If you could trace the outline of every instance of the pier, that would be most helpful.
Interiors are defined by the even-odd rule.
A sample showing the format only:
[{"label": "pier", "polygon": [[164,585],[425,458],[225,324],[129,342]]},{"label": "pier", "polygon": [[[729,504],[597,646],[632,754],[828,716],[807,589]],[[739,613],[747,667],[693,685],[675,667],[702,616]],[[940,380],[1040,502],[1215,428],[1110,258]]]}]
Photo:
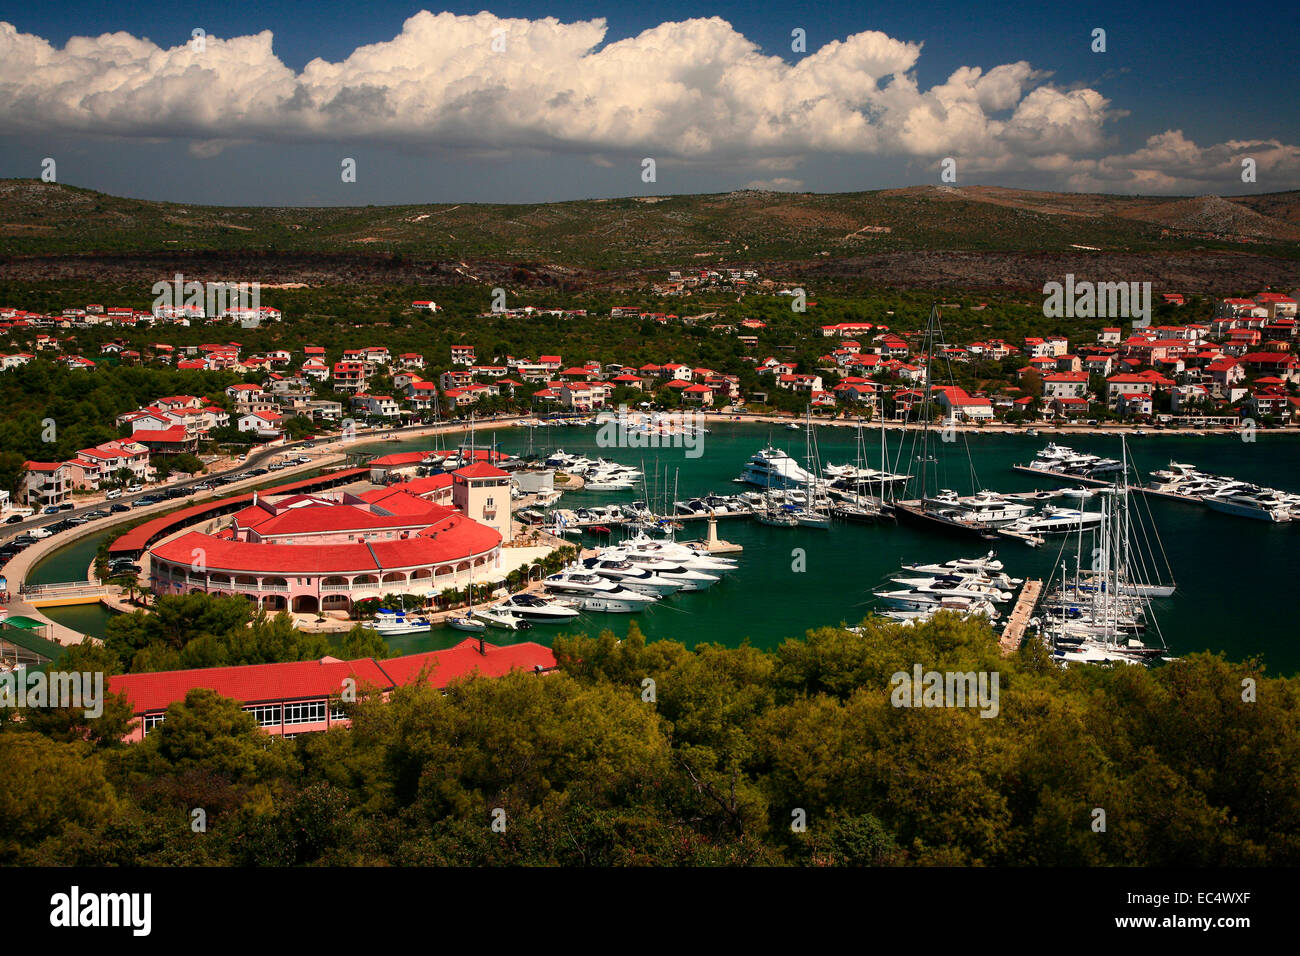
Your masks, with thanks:
[{"label": "pier", "polygon": [[1084,477],[1063,472],[1034,468],[1024,465],[1012,465],[1013,470],[1022,473],[1045,477],[1055,480],[1095,487],[1106,487],[1114,484],[1113,480]]},{"label": "pier", "polygon": [[1018,597],[1016,604],[1008,618],[999,642],[1002,655],[1009,656],[1019,648],[1028,622],[1037,603],[1044,583],[1036,578],[1025,582]]}]

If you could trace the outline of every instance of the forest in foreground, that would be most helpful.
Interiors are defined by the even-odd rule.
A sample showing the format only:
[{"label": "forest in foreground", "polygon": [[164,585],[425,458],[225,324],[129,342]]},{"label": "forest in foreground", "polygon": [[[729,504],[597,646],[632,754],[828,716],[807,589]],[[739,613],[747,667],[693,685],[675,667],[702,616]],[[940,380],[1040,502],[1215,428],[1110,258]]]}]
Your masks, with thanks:
[{"label": "forest in foreground", "polygon": [[[559,673],[459,680],[442,693],[424,683],[350,705],[353,727],[286,740],[264,736],[236,702],[195,690],[139,745],[122,745],[114,733],[92,733],[74,714],[48,713],[0,723],[0,861],[10,865],[1034,865],[1254,866],[1300,864],[1300,683],[1264,674],[1260,665],[1200,653],[1153,668],[1059,670],[1036,644],[1004,659],[987,624],[944,616],[916,628],[867,621],[860,632],[824,627],[772,650],[645,641],[633,623],[626,638],[556,638]],[[998,674],[997,716],[985,717],[977,707],[897,707],[892,675],[926,670]]]}]

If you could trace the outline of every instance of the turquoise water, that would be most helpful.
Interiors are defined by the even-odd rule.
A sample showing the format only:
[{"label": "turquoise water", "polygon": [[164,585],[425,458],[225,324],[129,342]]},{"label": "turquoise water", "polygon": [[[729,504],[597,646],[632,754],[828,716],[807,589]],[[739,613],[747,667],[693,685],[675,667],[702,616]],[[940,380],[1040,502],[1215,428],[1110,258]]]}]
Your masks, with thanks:
[{"label": "turquoise water", "polygon": [[[719,520],[719,536],[743,546],[739,569],[705,592],[676,595],[634,618],[649,637],[772,647],[815,626],[857,622],[870,611],[871,591],[904,561],[940,561],[982,553],[992,546],[974,538],[952,537],[902,525],[833,525],[829,530],[772,528],[744,520]],[[1221,649],[1234,659],[1258,654],[1274,673],[1300,671],[1291,587],[1291,561],[1300,543],[1300,525],[1276,525],[1223,515],[1200,506],[1146,498],[1179,588],[1175,597],[1155,603],[1159,625],[1173,653]],[[661,485],[681,499],[708,493],[733,494],[744,487],[732,482],[749,456],[769,441],[802,458],[803,434],[763,425],[718,422],[704,440],[702,458],[687,458],[683,449],[609,449],[597,447],[595,428],[511,429],[497,433],[502,449],[511,453],[542,452],[555,447],[643,467],[654,491],[656,470]],[[1130,454],[1143,476],[1173,459],[1209,471],[1300,492],[1300,438],[1260,434],[1258,443],[1246,444],[1235,438],[1156,435],[1129,439]],[[1011,465],[1028,461],[1053,438],[1082,451],[1118,457],[1121,443],[1114,436],[969,435],[969,462],[962,441],[940,447],[937,485],[969,494],[971,463],[978,477],[975,490],[1023,491],[1058,486],[1011,470]],[[1035,550],[1006,540],[995,545],[1010,574],[1021,577],[1046,577],[1057,559],[1060,537]],[[852,429],[821,427],[817,431],[822,462],[852,462],[855,443]],[[407,653],[450,646],[466,638],[463,633],[441,627],[430,634],[389,640]],[[589,614],[566,629],[594,634],[606,628],[623,634],[632,616]],[[628,500],[643,494],[566,492],[563,507]],[[523,634],[489,631],[493,643],[508,643],[512,638],[548,642],[558,628],[539,626]],[[381,454],[432,447],[430,440],[379,443],[370,449]],[[873,432],[867,444],[871,463],[875,465],[879,440]],[[691,523],[681,537],[703,537],[705,528]],[[891,433],[891,455],[897,451],[899,433]],[[798,570],[797,549],[802,549],[805,570]]]}]

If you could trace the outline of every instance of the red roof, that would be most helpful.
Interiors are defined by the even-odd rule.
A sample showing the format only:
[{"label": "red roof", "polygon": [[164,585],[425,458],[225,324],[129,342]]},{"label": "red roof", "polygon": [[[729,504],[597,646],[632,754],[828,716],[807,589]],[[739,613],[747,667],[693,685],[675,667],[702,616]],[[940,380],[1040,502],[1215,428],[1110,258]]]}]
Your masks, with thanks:
[{"label": "red roof", "polygon": [[472,637],[448,649],[377,661],[372,658],[344,661],[328,657],[320,660],[130,674],[109,677],[109,692],[125,694],[135,714],[162,712],[171,704],[182,701],[190,690],[202,687],[245,704],[337,697],[350,677],[360,690],[386,691],[415,682],[425,672],[431,685],[442,689],[455,680],[473,675],[499,677],[513,670],[553,669],[557,663],[550,649],[533,642],[502,646],[480,643]]},{"label": "red roof", "polygon": [[532,670],[537,667],[548,669],[556,667],[555,658],[550,649],[533,642],[502,646],[484,645],[485,654],[480,654],[478,639],[470,638],[447,650],[408,655],[383,661],[380,666],[399,685],[413,683],[426,668],[431,667],[428,682],[438,688],[446,687],[453,680],[475,674],[487,677],[501,676],[515,669]]},{"label": "red roof", "polygon": [[172,443],[185,442],[187,438],[185,426],[177,425],[163,430],[137,430],[132,435],[130,439],[141,442],[157,442]]},{"label": "red roof", "polygon": [[188,690],[206,688],[243,703],[337,696],[342,691],[345,678],[355,678],[358,690],[368,686],[382,690],[392,689],[393,681],[371,657],[348,662],[326,657],[320,660],[130,674],[109,677],[110,693],[125,693],[136,714],[164,710],[172,703],[184,700]]},{"label": "red roof", "polygon": [[455,475],[467,478],[494,478],[509,477],[509,473],[484,462],[476,462],[472,464],[459,469],[454,472]]}]

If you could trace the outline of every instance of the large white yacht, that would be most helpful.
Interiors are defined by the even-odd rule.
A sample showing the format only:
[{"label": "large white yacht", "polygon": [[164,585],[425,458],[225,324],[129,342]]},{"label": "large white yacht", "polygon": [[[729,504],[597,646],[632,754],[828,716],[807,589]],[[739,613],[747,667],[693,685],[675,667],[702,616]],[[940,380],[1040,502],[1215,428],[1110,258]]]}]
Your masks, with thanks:
[{"label": "large white yacht", "polygon": [[1033,505],[1007,498],[992,491],[984,490],[975,495],[963,497],[950,490],[944,490],[932,497],[923,498],[923,504],[929,510],[956,511],[955,517],[959,520],[989,527],[998,527],[1010,524],[1033,513],[1035,509]]},{"label": "large white yacht", "polygon": [[739,480],[759,487],[783,489],[807,486],[814,481],[813,476],[783,450],[768,446],[753,455],[745,465]]},{"label": "large white yacht", "polygon": [[656,595],[635,591],[592,572],[569,569],[545,578],[544,586],[548,592],[566,597],[584,610],[612,613],[637,613],[660,598]]},{"label": "large white yacht", "polygon": [[1285,522],[1294,519],[1288,503],[1277,491],[1249,486],[1227,487],[1221,491],[1203,496],[1201,500],[1205,505],[1214,510],[1238,516],[1273,522]]}]

